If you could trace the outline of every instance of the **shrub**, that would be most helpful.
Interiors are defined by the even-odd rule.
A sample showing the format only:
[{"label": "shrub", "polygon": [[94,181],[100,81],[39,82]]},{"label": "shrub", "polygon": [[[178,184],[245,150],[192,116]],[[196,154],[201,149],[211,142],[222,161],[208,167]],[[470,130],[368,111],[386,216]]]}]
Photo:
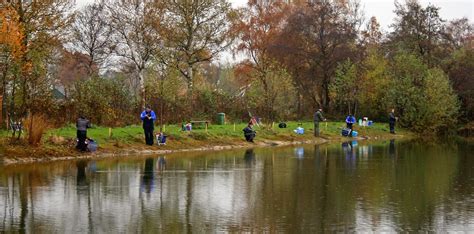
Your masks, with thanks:
[{"label": "shrub", "polygon": [[456,96],[449,82],[449,80],[442,70],[435,68],[428,68],[419,58],[414,55],[406,54],[399,54],[395,59],[392,69],[392,75],[390,83],[390,89],[388,93],[388,98],[396,109],[399,110],[401,119],[400,124],[420,133],[429,133],[434,134],[447,129],[448,127],[453,126],[456,121],[459,109],[459,104]]},{"label": "shrub", "polygon": [[29,115],[25,122],[25,127],[27,134],[27,139],[29,144],[33,146],[38,146],[41,142],[41,140],[45,132],[50,128],[51,128],[51,124],[49,122],[47,117],[43,115]]}]

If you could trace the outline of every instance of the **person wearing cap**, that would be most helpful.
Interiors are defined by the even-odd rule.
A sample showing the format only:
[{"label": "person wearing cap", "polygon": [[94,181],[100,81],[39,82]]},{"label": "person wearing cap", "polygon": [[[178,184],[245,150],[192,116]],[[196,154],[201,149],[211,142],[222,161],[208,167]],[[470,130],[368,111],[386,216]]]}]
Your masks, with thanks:
[{"label": "person wearing cap", "polygon": [[143,127],[145,135],[146,144],[149,145],[153,145],[154,139],[153,133],[154,129],[154,121],[156,120],[156,116],[153,110],[151,110],[150,106],[147,106],[143,112],[142,112],[140,117],[143,122]]},{"label": "person wearing cap", "polygon": [[314,115],[314,136],[318,137],[320,136],[320,132],[319,123],[327,120],[323,117],[322,113],[322,109],[321,108],[317,110]]}]

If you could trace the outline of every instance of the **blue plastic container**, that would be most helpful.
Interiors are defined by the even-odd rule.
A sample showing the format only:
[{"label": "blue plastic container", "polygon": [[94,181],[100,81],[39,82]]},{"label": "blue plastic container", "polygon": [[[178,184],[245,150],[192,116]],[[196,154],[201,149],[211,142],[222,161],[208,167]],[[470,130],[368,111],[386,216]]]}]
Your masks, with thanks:
[{"label": "blue plastic container", "polygon": [[304,128],[300,127],[299,127],[294,130],[296,134],[300,134],[300,135],[304,134]]},{"label": "blue plastic container", "polygon": [[354,130],[352,132],[352,137],[357,137],[358,136],[358,132]]}]

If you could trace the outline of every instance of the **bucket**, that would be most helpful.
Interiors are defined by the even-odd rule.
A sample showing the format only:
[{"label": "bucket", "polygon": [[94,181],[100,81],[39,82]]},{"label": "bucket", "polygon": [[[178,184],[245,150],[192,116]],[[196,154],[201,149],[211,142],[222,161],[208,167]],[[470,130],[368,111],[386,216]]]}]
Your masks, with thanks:
[{"label": "bucket", "polygon": [[297,128],[293,131],[297,134],[301,134],[300,135],[304,134],[304,128],[300,127]]},{"label": "bucket", "polygon": [[352,132],[352,137],[357,137],[358,136],[358,132],[354,130]]}]

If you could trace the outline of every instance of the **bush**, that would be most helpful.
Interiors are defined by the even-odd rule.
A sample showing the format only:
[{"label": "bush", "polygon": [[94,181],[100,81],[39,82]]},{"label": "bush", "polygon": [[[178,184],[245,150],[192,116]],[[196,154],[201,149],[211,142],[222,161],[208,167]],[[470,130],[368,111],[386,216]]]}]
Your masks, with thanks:
[{"label": "bush", "polygon": [[41,142],[41,140],[45,132],[50,128],[51,128],[51,124],[49,122],[47,117],[43,115],[29,115],[25,122],[25,128],[27,133],[28,139],[28,143],[33,146],[38,146]]},{"label": "bush", "polygon": [[137,121],[137,117],[139,112],[139,107],[136,103],[136,99],[132,95],[130,91],[123,83],[120,79],[110,79],[95,77],[85,81],[78,81],[75,85],[71,95],[71,101],[76,110],[76,119],[78,114],[82,114],[89,119],[94,124],[108,126],[114,126],[127,125]]},{"label": "bush", "polygon": [[391,103],[400,113],[400,124],[417,132],[434,134],[442,131],[455,124],[459,108],[458,100],[451,86],[447,77],[442,70],[435,68],[430,69],[419,58],[414,55],[408,54],[397,55],[391,68],[392,71],[388,99]]}]

